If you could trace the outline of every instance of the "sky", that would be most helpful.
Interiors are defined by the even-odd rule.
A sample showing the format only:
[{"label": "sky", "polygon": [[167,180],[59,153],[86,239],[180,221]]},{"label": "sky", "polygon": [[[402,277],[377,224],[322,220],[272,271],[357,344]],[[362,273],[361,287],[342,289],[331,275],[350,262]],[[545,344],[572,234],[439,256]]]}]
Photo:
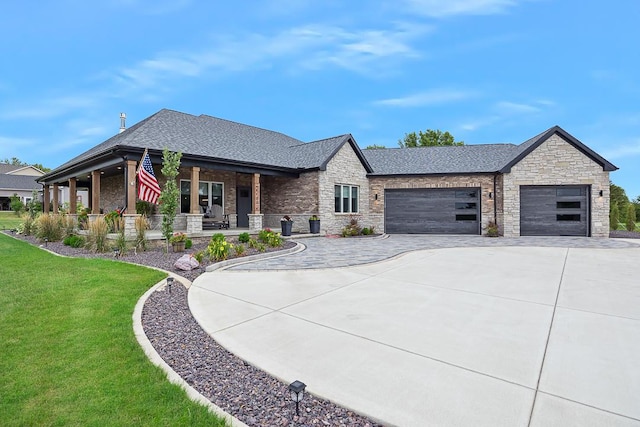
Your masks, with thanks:
[{"label": "sky", "polygon": [[446,130],[467,144],[520,143],[557,124],[621,169],[610,176],[632,199],[640,195],[640,2],[636,0],[587,1],[569,0],[274,0],[270,1],[124,0],[29,0],[4,3],[0,19],[0,159],[16,157],[23,161],[54,168],[119,132],[119,113],[126,112],[128,127],[164,108],[196,115],[206,114],[283,133],[306,142],[351,132],[359,146],[378,145],[393,147],[408,132],[430,129]]}]

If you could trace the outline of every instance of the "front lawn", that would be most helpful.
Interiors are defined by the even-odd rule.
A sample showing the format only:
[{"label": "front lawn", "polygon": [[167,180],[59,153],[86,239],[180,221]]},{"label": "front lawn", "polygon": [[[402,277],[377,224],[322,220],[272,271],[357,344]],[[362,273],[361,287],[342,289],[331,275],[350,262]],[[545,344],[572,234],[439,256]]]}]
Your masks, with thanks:
[{"label": "front lawn", "polygon": [[0,359],[0,425],[107,425],[111,426],[150,425],[189,425],[224,426],[224,422],[188,399],[180,388],[169,383],[164,373],[149,362],[135,339],[132,327],[132,313],[137,300],[152,285],[166,276],[158,271],[103,259],[74,259],[58,257],[0,233]]},{"label": "front lawn", "polygon": [[12,211],[0,211],[0,230],[6,230],[15,229],[22,221],[19,215],[17,215]]}]

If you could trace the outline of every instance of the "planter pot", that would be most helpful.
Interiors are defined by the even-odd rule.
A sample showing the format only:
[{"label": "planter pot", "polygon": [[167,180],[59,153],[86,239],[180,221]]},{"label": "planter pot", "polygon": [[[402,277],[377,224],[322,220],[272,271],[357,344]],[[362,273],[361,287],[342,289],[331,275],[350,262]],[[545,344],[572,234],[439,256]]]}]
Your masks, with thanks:
[{"label": "planter pot", "polygon": [[319,234],[320,232],[320,220],[309,220],[310,233],[315,234]]},{"label": "planter pot", "polygon": [[173,250],[175,252],[184,252],[185,250],[185,242],[177,242],[172,244]]},{"label": "planter pot", "polygon": [[282,236],[291,236],[292,228],[293,221],[281,221]]}]

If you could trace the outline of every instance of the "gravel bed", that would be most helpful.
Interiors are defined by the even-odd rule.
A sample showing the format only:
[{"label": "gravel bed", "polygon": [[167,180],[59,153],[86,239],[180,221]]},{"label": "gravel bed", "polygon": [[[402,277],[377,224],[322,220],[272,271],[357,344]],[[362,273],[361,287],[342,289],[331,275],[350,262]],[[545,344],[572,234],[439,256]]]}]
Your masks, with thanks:
[{"label": "gravel bed", "polygon": [[623,238],[640,239],[640,232],[632,231],[620,230],[610,231],[610,237],[613,238]]},{"label": "gravel bed", "polygon": [[[151,294],[144,306],[142,316],[143,329],[154,348],[170,367],[196,390],[225,411],[250,426],[287,426],[291,427],[316,426],[380,427],[381,425],[331,402],[306,393],[300,405],[300,416],[295,416],[295,407],[289,397],[287,385],[244,361],[228,351],[201,329],[189,310],[187,299],[187,288],[173,285],[171,295],[163,287]],[[148,251],[135,253],[131,251],[118,259],[174,272],[173,263],[185,253],[165,253],[161,245],[153,245]],[[88,258],[113,258],[112,254],[106,253],[100,254],[83,249],[66,246],[59,242],[49,242],[45,245],[33,237],[6,233],[35,245],[43,247],[61,255]],[[175,271],[191,281],[204,272],[209,263],[205,260],[200,268],[189,272]],[[206,247],[208,239],[193,239],[194,246],[187,253],[196,252]],[[296,243],[286,240],[282,248],[268,248],[269,252],[293,247]],[[252,255],[258,251],[248,249],[245,255]]]},{"label": "gravel bed", "polygon": [[283,383],[235,356],[220,345],[201,329],[191,314],[187,301],[187,290],[181,286],[173,286],[171,294],[163,288],[151,294],[144,306],[142,316],[143,328],[152,345],[160,355],[185,381],[218,406],[250,426],[337,426],[370,427],[381,426],[353,412],[307,393],[300,405],[300,417],[295,416],[295,407],[288,395],[287,384]]}]

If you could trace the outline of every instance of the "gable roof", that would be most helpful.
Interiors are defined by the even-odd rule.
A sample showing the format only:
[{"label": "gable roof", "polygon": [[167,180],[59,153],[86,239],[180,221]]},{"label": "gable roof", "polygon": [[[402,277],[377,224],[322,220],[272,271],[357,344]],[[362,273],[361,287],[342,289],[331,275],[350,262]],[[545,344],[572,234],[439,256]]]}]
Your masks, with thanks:
[{"label": "gable roof", "polygon": [[555,126],[518,145],[510,144],[483,144],[458,146],[399,148],[377,149],[364,150],[364,154],[374,171],[371,175],[420,175],[443,174],[487,173],[509,173],[511,168],[553,135],[557,134],[584,154],[603,167],[603,171],[614,171],[618,168],[607,161],[567,132],[558,126]]},{"label": "gable roof", "polygon": [[20,166],[10,171],[6,172],[8,174],[23,175],[36,176],[40,176],[44,174],[44,172],[35,166],[29,165],[26,166]]},{"label": "gable roof", "polygon": [[34,189],[38,190],[43,188],[42,186],[36,182],[37,176],[20,175],[4,174],[0,174],[0,189],[5,190],[15,190],[30,191]]},{"label": "gable roof", "polygon": [[196,116],[167,109],[163,109],[122,132],[117,134],[65,163],[44,176],[44,180],[52,176],[59,175],[66,170],[76,168],[84,162],[121,150],[133,150],[141,153],[145,148],[160,154],[165,147],[172,151],[181,151],[184,159],[198,159],[205,161],[245,165],[253,165],[298,173],[310,169],[323,169],[343,144],[350,143],[367,171],[371,170],[352,136],[346,135],[307,143],[280,133],[206,115]]},{"label": "gable roof", "polygon": [[566,141],[595,162],[601,165],[604,171],[614,171],[618,169],[617,167],[592,150],[559,126],[556,125],[519,145],[516,150],[512,159],[505,165],[501,168],[500,172],[505,173],[510,172],[511,168],[553,135],[557,134]]},{"label": "gable roof", "polygon": [[10,173],[10,172],[21,168],[21,166],[18,166],[6,163],[0,163],[0,174],[5,174]]}]

